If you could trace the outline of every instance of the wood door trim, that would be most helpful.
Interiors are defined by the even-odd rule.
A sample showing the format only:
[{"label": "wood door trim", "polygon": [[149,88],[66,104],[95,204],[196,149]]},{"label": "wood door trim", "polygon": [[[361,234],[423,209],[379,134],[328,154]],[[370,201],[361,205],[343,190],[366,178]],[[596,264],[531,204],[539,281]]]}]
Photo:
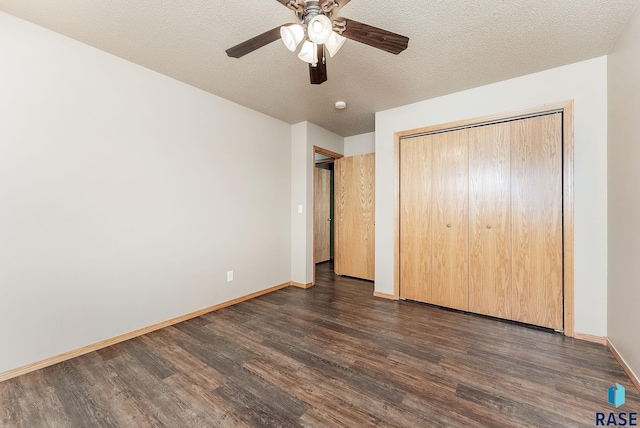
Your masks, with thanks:
[{"label": "wood door trim", "polygon": [[395,189],[395,213],[394,236],[394,291],[393,295],[395,300],[400,300],[400,290],[399,286],[400,282],[400,272],[401,268],[400,261],[400,183],[400,158],[401,154],[400,145],[400,138],[398,133],[396,133],[394,148],[394,163]]},{"label": "wood door trim", "polygon": [[455,129],[475,126],[479,126],[504,121],[513,120],[545,114],[552,112],[565,110],[570,105],[572,110],[573,104],[573,100],[549,104],[538,107],[479,117],[429,126],[425,127],[408,130],[395,133],[396,140],[409,137],[414,137],[422,134],[426,134],[438,132],[450,131]]},{"label": "wood door trim", "polygon": [[334,159],[339,159],[345,156],[343,155],[318,146],[314,146],[313,148],[315,153],[330,157]]},{"label": "wood door trim", "polygon": [[376,297],[391,300],[400,300],[394,295],[377,291],[373,293],[374,297]]},{"label": "wood door trim", "polygon": [[569,100],[537,107],[441,124],[397,132],[394,137],[395,202],[394,248],[394,297],[399,300],[400,292],[400,164],[400,139],[436,132],[440,132],[467,127],[484,125],[501,121],[514,120],[558,111],[562,111],[563,155],[562,176],[563,184],[563,289],[564,299],[563,306],[564,328],[564,334],[569,337],[574,337],[575,333],[574,325],[575,321],[574,300],[574,104],[573,100]]},{"label": "wood door trim", "polygon": [[583,333],[575,332],[574,335],[574,339],[582,340],[607,346],[608,342],[606,337],[587,334]]},{"label": "wood door trim", "polygon": [[314,282],[305,284],[293,281],[292,280],[290,285],[294,287],[305,289],[311,288],[315,284],[313,283]]},{"label": "wood door trim", "polygon": [[574,303],[574,105],[573,101],[568,101],[563,108],[563,213],[563,282],[564,286],[563,290],[564,296],[564,332],[566,336],[573,337],[575,334],[574,316],[575,312]]}]

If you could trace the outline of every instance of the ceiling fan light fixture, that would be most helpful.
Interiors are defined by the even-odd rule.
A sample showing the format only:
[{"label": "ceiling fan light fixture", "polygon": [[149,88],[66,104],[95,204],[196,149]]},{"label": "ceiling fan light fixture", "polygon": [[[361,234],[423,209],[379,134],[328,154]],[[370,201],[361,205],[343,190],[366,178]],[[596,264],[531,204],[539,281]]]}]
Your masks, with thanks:
[{"label": "ceiling fan light fixture", "polygon": [[327,55],[333,57],[338,53],[347,38],[396,55],[407,49],[409,41],[408,37],[350,19],[333,16],[351,0],[277,0],[281,4],[294,12],[296,20],[274,28],[249,39],[230,48],[225,51],[228,57],[235,58],[240,58],[281,38],[287,49],[297,54],[300,59],[309,64],[308,68],[311,84],[318,85],[327,81]]},{"label": "ceiling fan light fixture", "polygon": [[301,60],[311,64],[317,64],[318,60],[316,44],[312,42],[307,40],[303,44],[298,56]]},{"label": "ceiling fan light fixture", "polygon": [[295,24],[291,25],[283,26],[280,29],[281,38],[286,47],[292,52],[296,50],[298,46],[304,38],[305,31],[303,26],[299,24]]},{"label": "ceiling fan light fixture", "polygon": [[328,39],[325,43],[325,46],[331,58],[341,49],[347,39],[344,37],[333,31]]},{"label": "ceiling fan light fixture", "polygon": [[309,22],[307,32],[310,40],[317,44],[324,44],[329,38],[333,32],[333,25],[331,21],[327,16],[321,14],[313,17]]}]

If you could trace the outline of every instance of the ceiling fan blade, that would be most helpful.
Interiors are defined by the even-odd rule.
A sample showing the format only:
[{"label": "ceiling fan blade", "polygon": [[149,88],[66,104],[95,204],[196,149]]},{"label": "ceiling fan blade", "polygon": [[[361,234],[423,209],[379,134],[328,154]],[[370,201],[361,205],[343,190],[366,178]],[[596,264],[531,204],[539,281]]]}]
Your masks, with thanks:
[{"label": "ceiling fan blade", "polygon": [[280,31],[281,25],[275,28],[250,39],[233,47],[226,50],[227,56],[235,58],[239,58],[273,42],[280,39]]},{"label": "ceiling fan blade", "polygon": [[314,66],[313,64],[309,64],[310,80],[311,84],[316,84],[318,85],[328,80],[326,64],[326,58],[324,54],[324,49],[323,45],[317,45],[317,51],[318,63]]},{"label": "ceiling fan blade", "polygon": [[408,47],[409,38],[392,32],[375,27],[349,19],[345,19],[337,20],[337,22],[343,21],[345,24],[345,29],[342,36],[397,55]]}]

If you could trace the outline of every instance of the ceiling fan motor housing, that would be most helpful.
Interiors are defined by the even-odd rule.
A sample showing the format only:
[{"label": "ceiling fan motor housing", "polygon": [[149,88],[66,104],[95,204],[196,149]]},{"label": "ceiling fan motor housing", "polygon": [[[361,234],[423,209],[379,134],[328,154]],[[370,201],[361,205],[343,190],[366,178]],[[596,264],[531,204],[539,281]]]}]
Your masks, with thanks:
[{"label": "ceiling fan motor housing", "polygon": [[339,6],[335,0],[326,0],[323,2],[315,0],[311,0],[307,1],[303,0],[292,0],[287,6],[295,12],[302,24],[308,24],[315,17],[319,15],[324,15],[330,18],[333,13]]}]

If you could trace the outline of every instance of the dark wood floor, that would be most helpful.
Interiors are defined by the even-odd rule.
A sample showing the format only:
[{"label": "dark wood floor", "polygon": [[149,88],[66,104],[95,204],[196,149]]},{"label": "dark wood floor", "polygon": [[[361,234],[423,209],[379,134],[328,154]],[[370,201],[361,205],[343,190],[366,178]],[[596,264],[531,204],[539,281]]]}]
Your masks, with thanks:
[{"label": "dark wood floor", "polygon": [[507,322],[455,312],[416,303],[388,301],[372,297],[373,283],[333,275],[328,264],[318,265],[318,285],[308,290],[288,288],[0,384],[0,427],[228,427],[297,426],[327,427],[404,426],[409,427],[506,426],[565,427],[595,425],[595,413],[615,410],[607,402],[607,388],[617,382],[627,387],[627,402],[618,411],[640,411],[640,396],[606,347]]}]

